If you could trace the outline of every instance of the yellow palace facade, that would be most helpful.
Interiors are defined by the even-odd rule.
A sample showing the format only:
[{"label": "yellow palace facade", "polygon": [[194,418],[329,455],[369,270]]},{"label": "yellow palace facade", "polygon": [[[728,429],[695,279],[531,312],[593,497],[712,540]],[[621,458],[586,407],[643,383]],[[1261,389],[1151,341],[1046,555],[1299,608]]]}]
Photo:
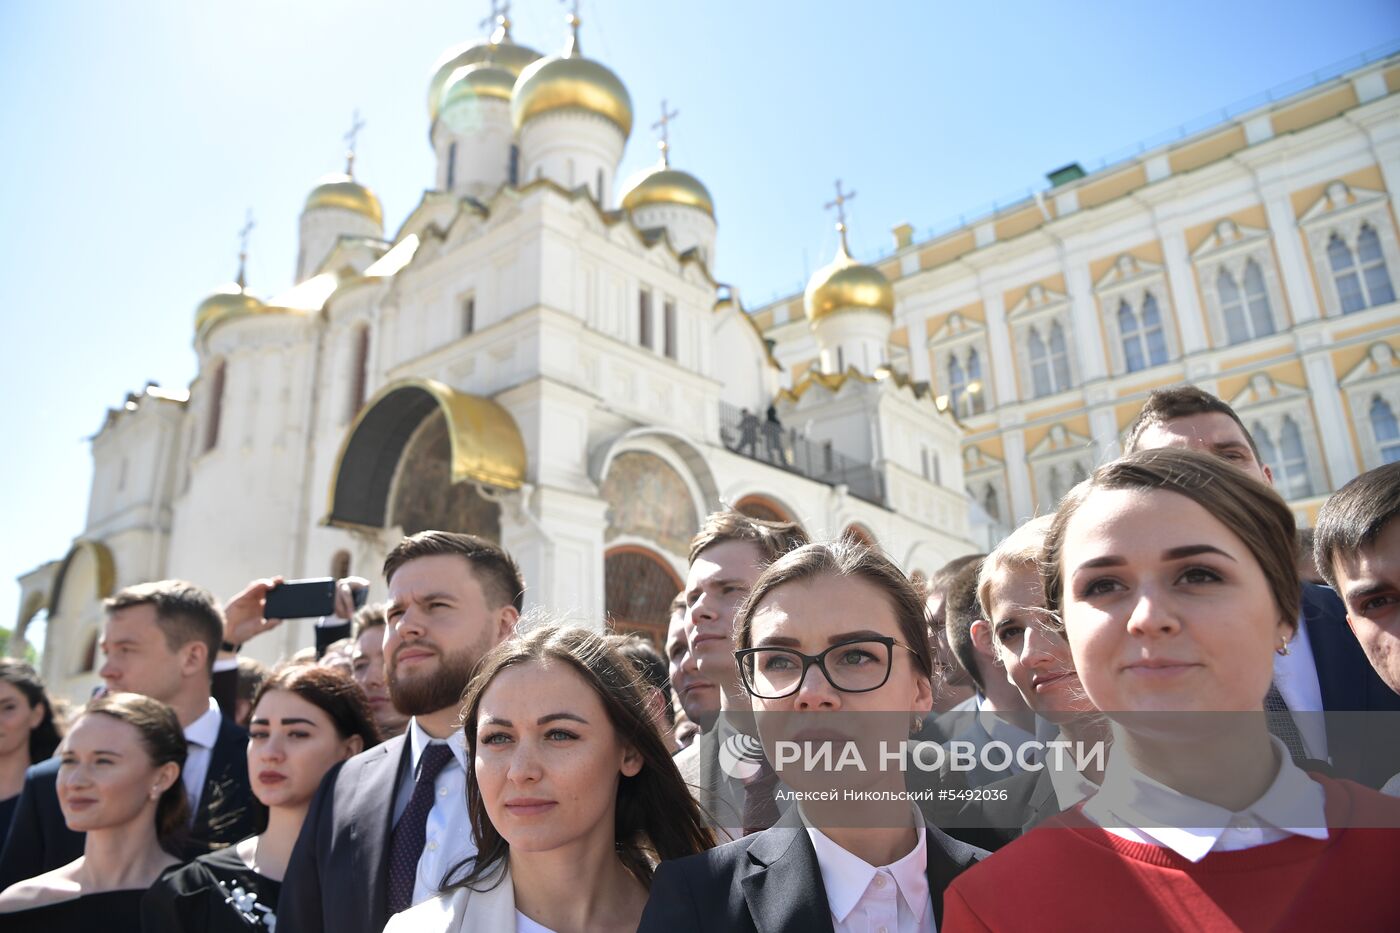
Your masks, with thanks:
[{"label": "yellow palace facade", "polygon": [[[962,423],[963,480],[989,544],[1025,518],[1048,510],[1073,483],[1120,450],[1120,439],[1151,389],[1183,382],[1197,384],[1231,403],[1250,428],[1283,493],[1307,525],[1326,495],[1360,472],[1400,458],[1400,256],[1395,198],[1400,189],[1400,53],[1392,55],[1089,174],[1074,165],[1051,175],[1051,189],[927,239],[916,238],[908,224],[894,228],[894,251],[872,264],[891,281],[896,297],[890,362],[943,397]],[[798,294],[753,310],[794,385],[824,367]]]}]

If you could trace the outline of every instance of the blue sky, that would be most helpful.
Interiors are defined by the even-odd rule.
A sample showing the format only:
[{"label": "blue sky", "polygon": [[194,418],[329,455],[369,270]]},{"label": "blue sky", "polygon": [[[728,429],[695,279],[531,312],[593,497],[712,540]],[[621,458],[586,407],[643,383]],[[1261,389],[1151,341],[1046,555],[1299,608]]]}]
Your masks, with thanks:
[{"label": "blue sky", "polygon": [[[149,380],[181,388],[193,377],[192,314],[196,303],[236,271],[237,232],[249,207],[256,215],[248,271],[250,288],[265,296],[287,287],[294,268],[297,214],[316,177],[342,167],[342,137],[356,108],[366,120],[356,174],[381,196],[392,233],[434,178],[425,102],[429,70],[444,46],[479,35],[487,0],[125,0],[12,0],[0,4],[0,217],[0,307],[8,348],[0,420],[10,453],[0,459],[0,576],[4,581],[64,552],[83,527],[91,472],[86,442],[107,410]],[[826,262],[836,243],[825,204],[837,176],[859,193],[850,206],[852,249],[868,259],[890,248],[890,227],[905,220],[920,230],[1045,184],[1043,173],[1076,159],[1086,165],[1232,103],[1400,38],[1400,5],[1391,0],[1204,2],[1002,2],[778,0],[584,0],[582,49],[611,66],[628,86],[638,117],[619,178],[655,159],[652,124],[664,96],[681,114],[672,127],[673,163],[702,178],[716,199],[720,233],[716,276],[739,286],[748,306],[800,288],[808,271]],[[555,0],[515,0],[515,39],[550,54],[564,44],[563,7]],[[0,624],[13,625],[19,587],[0,581]]]}]

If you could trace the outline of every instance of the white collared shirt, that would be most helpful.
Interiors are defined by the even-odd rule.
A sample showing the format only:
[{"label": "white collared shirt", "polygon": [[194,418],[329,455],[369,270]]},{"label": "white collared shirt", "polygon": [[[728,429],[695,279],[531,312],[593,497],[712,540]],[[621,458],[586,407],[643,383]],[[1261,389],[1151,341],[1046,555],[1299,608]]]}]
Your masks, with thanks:
[{"label": "white collared shirt", "polygon": [[815,827],[807,826],[825,887],[834,933],[937,933],[927,878],[927,839],[922,815],[915,809],[917,843],[910,852],[890,865],[875,867],[841,847]]},{"label": "white collared shirt", "polygon": [[1300,613],[1296,634],[1290,642],[1288,655],[1275,654],[1273,659],[1274,682],[1291,713],[1300,714],[1293,717],[1309,757],[1321,761],[1329,761],[1324,718],[1321,714],[1324,708],[1319,678],[1304,618]]},{"label": "white collared shirt", "polygon": [[419,860],[412,901],[414,905],[438,894],[446,873],[476,852],[465,792],[468,765],[463,731],[459,729],[445,740],[435,740],[423,730],[415,718],[411,719],[408,730],[411,758],[411,771],[400,786],[394,802],[394,821],[396,825],[411,800],[423,753],[428,744],[446,742],[459,767],[448,764],[439,774],[434,783],[436,798],[426,820],[424,848]]},{"label": "white collared shirt", "polygon": [[[1003,718],[990,707],[990,701],[980,692],[975,694],[977,720],[992,741],[1004,742],[1012,751],[1012,760],[1006,772],[998,777],[1007,777],[1022,773],[1025,769],[1020,766],[1018,751],[1022,745],[1035,741],[1036,736]],[[1028,756],[1032,760],[1039,760],[1041,756],[1038,753]]]},{"label": "white collared shirt", "polygon": [[213,748],[216,743],[220,729],[222,715],[217,702],[210,697],[207,711],[183,730],[187,743],[187,756],[182,772],[182,780],[185,787],[189,804],[189,818],[192,822],[198,808],[211,762]]},{"label": "white collared shirt", "polygon": [[1084,804],[1083,814],[1106,831],[1129,841],[1167,848],[1194,863],[1213,851],[1235,851],[1281,841],[1294,834],[1320,840],[1327,839],[1323,788],[1296,765],[1280,739],[1270,737],[1280,769],[1266,792],[1246,809],[1236,812],[1187,796],[1139,772],[1124,751],[1110,754],[1102,788]]},{"label": "white collared shirt", "polygon": [[[1074,765],[1075,757],[1070,749],[1057,754],[1051,753],[1044,756],[1044,768],[1048,771],[1059,809],[1064,812],[1098,792],[1099,786],[1086,778]],[[1071,742],[1063,732],[1059,732],[1055,738],[1060,741]],[[1063,767],[1055,767],[1058,763]]]}]

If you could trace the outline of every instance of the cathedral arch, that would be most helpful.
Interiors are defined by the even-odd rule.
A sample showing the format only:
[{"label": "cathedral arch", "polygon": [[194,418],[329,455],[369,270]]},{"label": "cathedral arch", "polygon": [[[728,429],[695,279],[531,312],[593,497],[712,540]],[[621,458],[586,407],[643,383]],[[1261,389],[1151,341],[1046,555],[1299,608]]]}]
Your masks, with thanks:
[{"label": "cathedral arch", "polygon": [[629,450],[645,450],[656,454],[671,464],[686,482],[695,501],[696,513],[702,517],[720,506],[721,498],[714,476],[703,453],[688,439],[676,432],[665,428],[641,427],[627,432],[596,448],[591,458],[591,475],[601,487],[614,459]]},{"label": "cathedral arch", "polygon": [[603,541],[613,543],[626,536],[653,542],[662,551],[677,555],[687,555],[690,540],[698,530],[701,518],[693,492],[678,470],[662,456],[654,452],[633,449],[622,451],[612,458],[599,493],[608,504],[607,524]]},{"label": "cathedral arch", "polygon": [[670,603],[683,586],[683,581],[664,557],[647,547],[635,545],[622,545],[608,550],[604,555],[605,610],[609,628],[620,633],[635,633],[650,641],[659,650],[663,650],[670,611]]},{"label": "cathedral arch", "polygon": [[764,520],[787,522],[797,522],[791,510],[772,497],[764,494],[752,493],[744,496],[736,501],[732,507],[748,517]]},{"label": "cathedral arch", "polygon": [[335,463],[329,495],[328,524],[379,528],[386,527],[391,508],[414,514],[415,503],[392,497],[409,493],[401,469],[411,442],[433,448],[440,438],[447,445],[441,466],[451,495],[464,501],[448,505],[449,514],[457,506],[471,514],[476,505],[468,495],[482,498],[471,484],[503,489],[518,489],[524,482],[527,461],[524,442],[510,412],[493,400],[457,391],[432,379],[407,379],[388,384],[366,403],[346,434]]},{"label": "cathedral arch", "polygon": [[45,642],[44,675],[61,690],[61,681],[71,676],[85,674],[95,670],[97,642],[103,618],[102,600],[113,594],[115,587],[115,562],[110,548],[100,540],[82,539],[75,541],[59,567],[48,602],[50,608]]}]

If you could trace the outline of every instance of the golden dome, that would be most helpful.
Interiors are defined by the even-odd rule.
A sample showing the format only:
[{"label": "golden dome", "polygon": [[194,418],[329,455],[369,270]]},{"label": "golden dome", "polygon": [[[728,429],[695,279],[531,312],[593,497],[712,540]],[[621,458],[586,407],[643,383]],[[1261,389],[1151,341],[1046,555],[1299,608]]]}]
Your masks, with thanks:
[{"label": "golden dome", "polygon": [[512,99],[512,120],[517,131],[530,119],[544,113],[568,109],[580,109],[597,114],[614,123],[626,138],[630,133],[633,117],[630,95],[623,84],[611,70],[596,61],[569,54],[539,60],[525,69],[516,82]]},{"label": "golden dome", "polygon": [[808,320],[814,323],[835,312],[848,309],[863,310],[876,310],[893,316],[895,297],[893,289],[886,277],[878,269],[856,262],[848,253],[843,241],[834,261],[814,274],[807,286],[804,297],[804,306]]},{"label": "golden dome", "polygon": [[197,306],[195,318],[196,335],[201,334],[217,321],[234,317],[265,312],[268,308],[262,301],[247,292],[246,288],[237,282],[230,282],[220,287]]},{"label": "golden dome", "polygon": [[472,100],[480,98],[496,98],[509,103],[516,78],[515,74],[493,63],[483,62],[461,66],[453,71],[443,86],[440,111],[462,100]]},{"label": "golden dome", "polygon": [[539,52],[511,41],[507,25],[498,28],[491,38],[456,45],[446,50],[435,64],[428,92],[428,106],[431,119],[436,119],[440,109],[443,91],[454,71],[466,65],[487,62],[510,73],[514,79],[529,65],[543,56]]},{"label": "golden dome", "polygon": [[337,208],[356,212],[370,219],[380,228],[384,224],[381,204],[372,191],[361,185],[349,174],[332,174],[320,179],[307,198],[304,210],[323,208]]},{"label": "golden dome", "polygon": [[630,211],[646,205],[659,204],[688,206],[699,209],[714,217],[714,205],[710,194],[704,185],[694,176],[686,172],[670,168],[663,163],[639,172],[626,182],[622,203],[623,208]]}]

